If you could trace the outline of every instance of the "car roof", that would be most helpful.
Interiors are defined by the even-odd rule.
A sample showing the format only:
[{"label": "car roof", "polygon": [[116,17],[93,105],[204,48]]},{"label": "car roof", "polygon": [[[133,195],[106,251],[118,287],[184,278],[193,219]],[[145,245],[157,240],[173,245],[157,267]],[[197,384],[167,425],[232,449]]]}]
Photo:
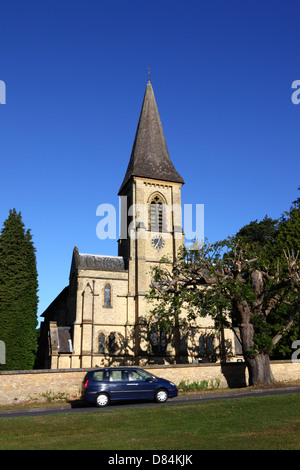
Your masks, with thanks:
[{"label": "car roof", "polygon": [[104,367],[91,370],[91,372],[100,371],[107,370],[105,371],[116,370],[126,370],[131,369],[136,370],[136,369],[140,370],[144,370],[142,368],[134,366],[121,366],[117,367]]}]

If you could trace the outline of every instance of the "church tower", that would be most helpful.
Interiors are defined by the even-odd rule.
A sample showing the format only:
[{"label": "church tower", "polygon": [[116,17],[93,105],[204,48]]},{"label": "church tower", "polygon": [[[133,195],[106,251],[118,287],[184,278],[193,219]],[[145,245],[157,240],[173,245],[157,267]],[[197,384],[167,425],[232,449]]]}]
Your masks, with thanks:
[{"label": "church tower", "polygon": [[162,257],[167,258],[170,265],[174,263],[179,248],[184,242],[184,236],[182,228],[181,203],[181,187],[184,183],[183,179],[175,169],[169,155],[159,114],[151,82],[148,80],[130,159],[126,173],[118,194],[121,199],[121,236],[118,247],[118,254],[124,258],[128,272],[128,306],[132,305],[135,327],[135,349],[134,354],[137,359],[145,354],[148,344],[146,340],[145,327],[149,306],[145,298],[150,286],[153,267],[159,263]]}]

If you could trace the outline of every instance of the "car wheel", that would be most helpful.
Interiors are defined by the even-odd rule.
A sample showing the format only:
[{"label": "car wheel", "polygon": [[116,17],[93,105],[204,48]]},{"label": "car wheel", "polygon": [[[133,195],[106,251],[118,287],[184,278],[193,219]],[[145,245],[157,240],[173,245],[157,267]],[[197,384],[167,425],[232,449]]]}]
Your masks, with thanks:
[{"label": "car wheel", "polygon": [[97,395],[95,403],[96,403],[96,406],[100,407],[104,407],[108,405],[109,403],[109,397],[108,395],[104,393],[101,393]]},{"label": "car wheel", "polygon": [[164,389],[158,389],[155,395],[155,401],[159,403],[163,403],[167,401],[168,397],[168,394],[166,390]]}]

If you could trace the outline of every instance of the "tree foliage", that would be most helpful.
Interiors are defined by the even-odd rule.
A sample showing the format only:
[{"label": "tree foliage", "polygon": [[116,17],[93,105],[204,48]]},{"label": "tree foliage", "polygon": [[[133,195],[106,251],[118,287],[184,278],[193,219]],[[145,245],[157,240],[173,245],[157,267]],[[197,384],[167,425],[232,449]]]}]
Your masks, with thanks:
[{"label": "tree foliage", "polygon": [[30,230],[25,230],[21,215],[13,209],[4,223],[0,239],[0,338],[6,345],[6,364],[0,366],[1,370],[24,370],[33,368],[37,346],[37,337],[36,333],[37,319],[38,287],[36,261],[35,251]]}]

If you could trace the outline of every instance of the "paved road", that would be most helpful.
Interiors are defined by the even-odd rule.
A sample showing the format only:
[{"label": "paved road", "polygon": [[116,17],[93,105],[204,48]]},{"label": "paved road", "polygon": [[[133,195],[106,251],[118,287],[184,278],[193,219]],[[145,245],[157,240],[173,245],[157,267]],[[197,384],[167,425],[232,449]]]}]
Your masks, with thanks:
[{"label": "paved road", "polygon": [[175,404],[186,404],[194,402],[201,402],[213,400],[235,399],[239,399],[247,397],[270,396],[300,393],[300,386],[292,386],[294,387],[275,388],[269,389],[243,390],[236,391],[232,390],[228,391],[192,394],[179,396],[168,401],[164,404],[159,404],[151,402],[147,402],[121,403],[113,404],[105,408],[97,408],[89,405],[85,406],[77,403],[58,406],[34,408],[23,410],[4,410],[0,411],[0,418],[5,418],[31,416],[42,416],[61,413],[75,413],[98,412],[104,412],[108,410],[143,407],[162,406],[171,406]]}]

